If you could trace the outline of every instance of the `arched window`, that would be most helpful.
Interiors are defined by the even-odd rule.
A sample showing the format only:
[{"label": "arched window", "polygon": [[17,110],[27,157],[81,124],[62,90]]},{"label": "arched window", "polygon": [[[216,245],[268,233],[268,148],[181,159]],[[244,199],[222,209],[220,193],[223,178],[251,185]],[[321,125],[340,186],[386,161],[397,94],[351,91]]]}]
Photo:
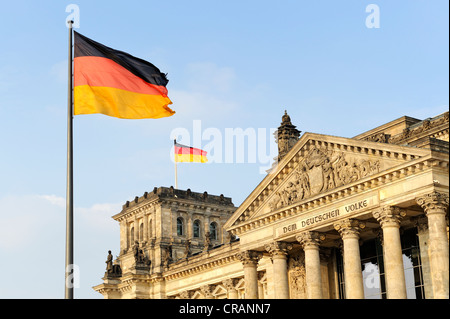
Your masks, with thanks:
[{"label": "arched window", "polygon": [[177,220],[177,235],[180,236],[184,235],[184,223],[182,218],[180,217],[178,217]]},{"label": "arched window", "polygon": [[217,223],[213,222],[211,223],[210,224],[210,239],[216,240],[218,238],[217,227]]},{"label": "arched window", "polygon": [[145,224],[141,223],[139,229],[139,239],[141,242],[145,239],[143,238],[144,232],[144,225]]},{"label": "arched window", "polygon": [[195,238],[199,238],[200,236],[200,229],[201,229],[200,225],[201,225],[199,220],[195,220],[193,224],[193,237]]}]

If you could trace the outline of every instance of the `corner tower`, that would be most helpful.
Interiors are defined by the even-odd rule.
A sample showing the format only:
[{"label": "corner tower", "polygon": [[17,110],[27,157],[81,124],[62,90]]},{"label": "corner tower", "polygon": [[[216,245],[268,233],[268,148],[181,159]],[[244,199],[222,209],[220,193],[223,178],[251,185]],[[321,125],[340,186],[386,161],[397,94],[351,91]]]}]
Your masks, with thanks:
[{"label": "corner tower", "polygon": [[107,298],[166,298],[164,274],[176,264],[187,263],[188,257],[206,254],[225,243],[229,243],[234,240],[222,227],[236,209],[230,197],[211,195],[206,192],[200,193],[194,192],[189,189],[185,190],[163,187],[154,188],[152,192],[145,192],[143,196],[136,196],[134,200],[125,202],[121,212],[112,217],[120,224],[120,252],[118,258],[111,262],[111,266],[106,271],[103,284],[93,287]]}]

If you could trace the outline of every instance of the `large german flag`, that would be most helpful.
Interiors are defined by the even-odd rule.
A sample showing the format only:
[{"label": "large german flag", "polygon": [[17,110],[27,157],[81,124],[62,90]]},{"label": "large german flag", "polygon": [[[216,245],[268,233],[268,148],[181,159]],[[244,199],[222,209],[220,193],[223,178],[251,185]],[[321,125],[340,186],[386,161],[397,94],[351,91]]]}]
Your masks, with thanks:
[{"label": "large german flag", "polygon": [[110,48],[88,38],[74,31],[74,115],[99,113],[114,117],[128,119],[159,118],[171,116],[176,113],[167,106],[172,103],[168,96],[168,92],[166,88],[168,81],[165,74],[152,64],[144,60],[135,57],[127,53]]},{"label": "large german flag", "polygon": [[200,149],[187,146],[175,142],[174,140],[174,146],[175,162],[195,162],[204,163],[208,162],[207,157],[207,152]]}]

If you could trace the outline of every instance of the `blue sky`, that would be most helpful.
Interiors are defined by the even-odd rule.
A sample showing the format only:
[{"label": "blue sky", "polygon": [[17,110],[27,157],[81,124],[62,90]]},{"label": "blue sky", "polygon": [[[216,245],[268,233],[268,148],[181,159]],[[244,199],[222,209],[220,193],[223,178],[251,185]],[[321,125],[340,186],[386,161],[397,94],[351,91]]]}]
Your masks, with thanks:
[{"label": "blue sky", "polygon": [[[122,204],[158,186],[174,186],[174,165],[170,157],[174,129],[181,128],[193,134],[194,121],[200,121],[202,130],[212,128],[224,135],[227,128],[269,129],[278,127],[285,108],[300,131],[350,137],[405,115],[423,119],[448,111],[448,0],[423,1],[413,0],[384,1],[380,0],[259,1],[30,1],[1,1],[0,6],[0,228],[0,273],[9,275],[0,282],[0,298],[64,298],[64,269],[66,153],[67,71],[68,32],[65,26],[67,4],[77,4],[80,9],[80,27],[77,31],[106,45],[129,53],[154,63],[169,76],[168,90],[176,115],[158,120],[123,120],[100,115],[78,116],[74,118],[74,158],[75,262],[80,268],[80,287],[75,290],[75,298],[102,298],[91,287],[100,283],[104,272],[107,249],[118,255],[119,227],[110,217],[120,211]],[[264,177],[260,172],[261,163],[211,163],[207,164],[180,164],[178,168],[179,188],[232,197],[237,207]],[[380,7],[380,28],[366,28],[366,6],[373,3]],[[183,141],[202,148],[208,141],[191,139]]]}]

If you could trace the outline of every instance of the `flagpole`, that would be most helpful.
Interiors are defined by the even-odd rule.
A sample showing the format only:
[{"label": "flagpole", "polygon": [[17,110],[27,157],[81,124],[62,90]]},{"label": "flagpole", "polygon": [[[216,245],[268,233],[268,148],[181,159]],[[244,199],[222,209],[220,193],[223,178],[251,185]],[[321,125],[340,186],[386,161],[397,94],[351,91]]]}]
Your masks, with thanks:
[{"label": "flagpole", "polygon": [[176,139],[174,139],[174,155],[175,171],[175,189],[178,189],[177,171],[177,164],[175,151]]},{"label": "flagpole", "polygon": [[66,197],[66,244],[65,267],[65,299],[73,299],[73,230],[73,124],[73,86],[72,47],[73,21],[68,21],[69,27],[69,47],[68,70],[68,99],[67,128],[67,174]]}]

